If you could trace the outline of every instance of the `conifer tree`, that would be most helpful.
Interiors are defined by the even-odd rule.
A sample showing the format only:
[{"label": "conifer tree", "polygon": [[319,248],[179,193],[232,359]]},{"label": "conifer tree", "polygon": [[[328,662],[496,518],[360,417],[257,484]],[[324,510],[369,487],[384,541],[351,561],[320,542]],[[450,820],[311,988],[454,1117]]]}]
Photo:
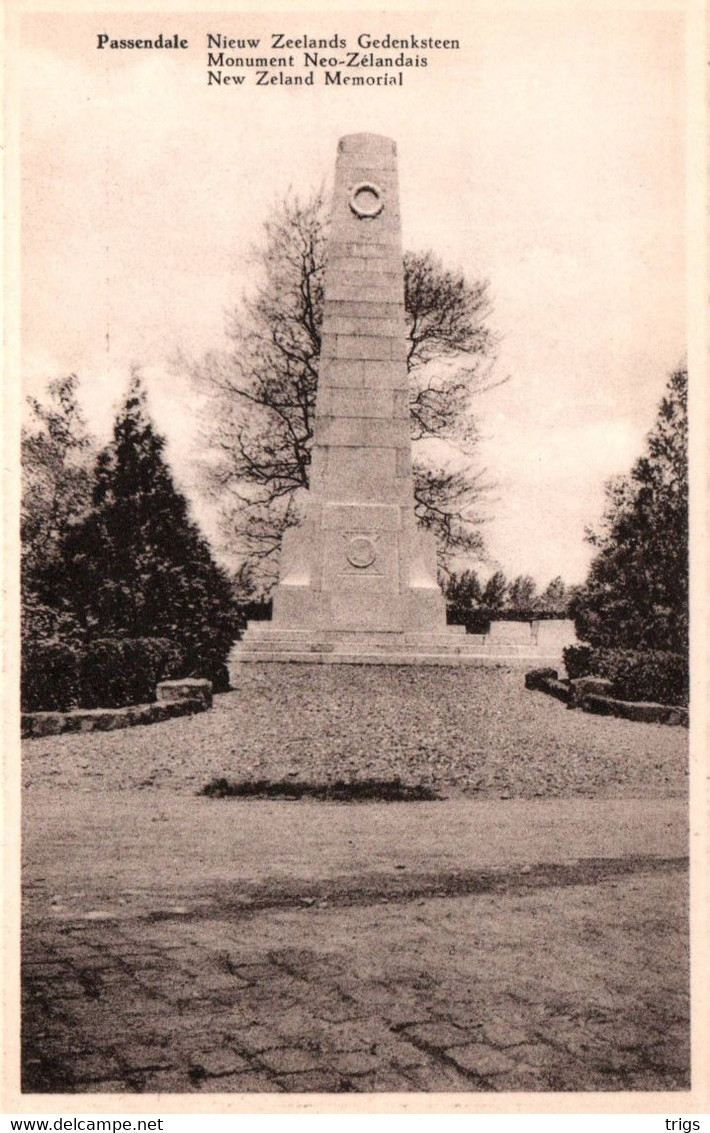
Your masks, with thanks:
[{"label": "conifer tree", "polygon": [[508,583],[502,571],[498,570],[488,579],[483,590],[482,599],[482,604],[490,610],[495,611],[502,609],[504,607],[508,590]]},{"label": "conifer tree", "polygon": [[61,571],[55,598],[71,608],[89,640],[104,637],[161,637],[173,640],[184,652],[187,673],[210,678],[218,689],[227,687],[225,658],[238,632],[232,587],[225,572],[214,561],[207,543],[190,517],[186,498],[177,491],[164,456],[165,439],[156,432],[146,410],[145,396],[139,377],[134,375],[124,404],[115,422],[112,441],[98,456],[91,505],[86,516],[69,528],[63,541]]},{"label": "conifer tree", "polygon": [[585,584],[574,598],[573,609],[578,636],[593,646],[686,653],[688,646],[688,551],[687,370],[682,368],[671,374],[644,452],[627,476],[617,478],[606,485],[607,507],[599,530],[588,532],[587,539],[598,549]]},{"label": "conifer tree", "polygon": [[519,575],[509,584],[506,607],[512,611],[530,612],[536,605],[536,582],[530,575]]},{"label": "conifer tree", "polygon": [[22,630],[23,645],[30,647],[40,642],[77,637],[78,628],[66,612],[54,607],[47,581],[55,574],[62,534],[71,520],[78,518],[87,508],[91,498],[92,466],[95,460],[96,446],[88,431],[77,397],[78,379],[75,374],[49,381],[45,401],[27,397],[30,415],[21,437],[22,490],[20,535],[22,551],[21,568]]}]

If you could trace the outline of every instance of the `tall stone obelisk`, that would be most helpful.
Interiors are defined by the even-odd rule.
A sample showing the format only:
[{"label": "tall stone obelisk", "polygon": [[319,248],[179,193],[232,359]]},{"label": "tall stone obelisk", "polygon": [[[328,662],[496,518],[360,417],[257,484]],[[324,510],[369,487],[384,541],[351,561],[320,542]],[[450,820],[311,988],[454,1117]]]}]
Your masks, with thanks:
[{"label": "tall stone obelisk", "polygon": [[437,584],[435,539],[418,528],[414,513],[407,358],[409,343],[405,321],[396,153],[394,141],[376,135],[358,134],[339,140],[328,261],[325,283],[325,303],[310,483],[304,524],[285,532],[271,622],[252,622],[230,655],[232,664],[281,661],[308,663],[448,664],[529,663],[529,659],[559,664],[558,652],[466,634],[464,626],[446,626],[444,598]]},{"label": "tall stone obelisk", "polygon": [[403,269],[395,142],[377,135],[355,134],[339,140],[324,298],[325,302],[309,495],[304,526],[287,531],[282,552],[280,581],[274,597],[273,628],[307,629],[326,636],[371,633],[399,635],[409,631],[445,631],[445,608],[437,577],[434,538],[416,528],[412,474]]}]

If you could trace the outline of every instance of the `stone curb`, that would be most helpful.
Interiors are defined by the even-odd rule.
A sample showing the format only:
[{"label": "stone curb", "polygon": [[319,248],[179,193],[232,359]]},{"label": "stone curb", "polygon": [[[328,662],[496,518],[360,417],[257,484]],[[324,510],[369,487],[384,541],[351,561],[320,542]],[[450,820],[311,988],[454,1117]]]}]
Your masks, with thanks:
[{"label": "stone curb", "polygon": [[210,706],[202,696],[191,696],[173,700],[162,700],[147,704],[129,706],[121,708],[110,708],[56,712],[23,713],[21,717],[21,738],[37,738],[69,732],[76,733],[87,733],[97,731],[110,731],[134,726],[151,724],[204,711]]},{"label": "stone curb", "polygon": [[566,682],[559,680],[557,670],[549,668],[528,671],[525,676],[525,687],[530,690],[545,692],[566,703],[570,702],[570,687]]},{"label": "stone curb", "polygon": [[569,708],[580,708],[584,711],[594,714],[612,716],[638,722],[656,723],[689,727],[689,711],[686,707],[665,705],[653,702],[630,702],[617,699],[603,694],[603,688],[610,687],[610,682],[597,678],[582,678],[569,682],[558,679],[557,671],[549,669],[542,669],[529,671],[525,677],[525,687],[530,690],[541,691],[567,703]]},{"label": "stone curb", "polygon": [[204,706],[208,708],[212,706],[212,684],[209,680],[202,678],[181,678],[161,681],[156,688],[156,701],[161,702],[168,702],[181,701],[185,699],[197,699],[203,702]]},{"label": "stone curb", "polygon": [[652,702],[628,702],[595,694],[588,694],[583,697],[580,705],[584,711],[597,714],[614,716],[634,721],[684,726],[689,727],[689,710],[682,706],[670,706]]}]

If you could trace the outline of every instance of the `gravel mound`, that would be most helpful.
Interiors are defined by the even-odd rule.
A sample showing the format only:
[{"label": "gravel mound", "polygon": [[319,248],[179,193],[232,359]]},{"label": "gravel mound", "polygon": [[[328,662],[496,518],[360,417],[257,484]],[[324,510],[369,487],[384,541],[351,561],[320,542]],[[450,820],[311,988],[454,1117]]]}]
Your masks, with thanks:
[{"label": "gravel mound", "polygon": [[213,778],[333,782],[339,779],[401,779],[404,783],[428,785],[449,795],[464,794],[480,797],[591,796],[664,797],[683,794],[687,788],[688,734],[682,729],[595,716],[571,710],[541,693],[524,690],[524,673],[501,668],[259,665],[240,667],[237,689],[217,697],[211,712],[160,724],[115,732],[56,736],[24,743],[24,785],[82,789],[160,789],[182,793],[198,791]]}]

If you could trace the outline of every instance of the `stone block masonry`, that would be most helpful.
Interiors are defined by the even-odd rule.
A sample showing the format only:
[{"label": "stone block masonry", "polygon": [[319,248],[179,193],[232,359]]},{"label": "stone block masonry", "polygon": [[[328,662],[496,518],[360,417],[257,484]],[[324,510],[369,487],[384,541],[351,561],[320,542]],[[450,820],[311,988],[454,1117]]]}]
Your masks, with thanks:
[{"label": "stone block masonry", "polygon": [[157,684],[155,702],[115,708],[82,709],[63,711],[23,713],[21,717],[21,738],[36,738],[68,732],[85,733],[100,731],[111,731],[135,726],[152,724],[204,711],[212,707],[212,683],[206,679],[187,678],[182,680],[167,681]]},{"label": "stone block masonry", "polygon": [[[338,149],[331,223],[331,239],[325,285],[323,326],[307,520],[301,528],[288,532],[283,544],[280,582],[275,594],[273,621],[267,632],[278,646],[282,631],[299,630],[306,634],[309,653],[328,643],[337,656],[339,645],[353,646],[352,633],[365,635],[358,645],[383,651],[404,648],[407,630],[446,634],[444,599],[437,584],[434,540],[418,530],[414,513],[407,364],[408,344],[404,306],[404,279],[400,231],[396,145],[388,138],[359,133],[341,139]],[[250,657],[250,634],[239,653]]]}]

